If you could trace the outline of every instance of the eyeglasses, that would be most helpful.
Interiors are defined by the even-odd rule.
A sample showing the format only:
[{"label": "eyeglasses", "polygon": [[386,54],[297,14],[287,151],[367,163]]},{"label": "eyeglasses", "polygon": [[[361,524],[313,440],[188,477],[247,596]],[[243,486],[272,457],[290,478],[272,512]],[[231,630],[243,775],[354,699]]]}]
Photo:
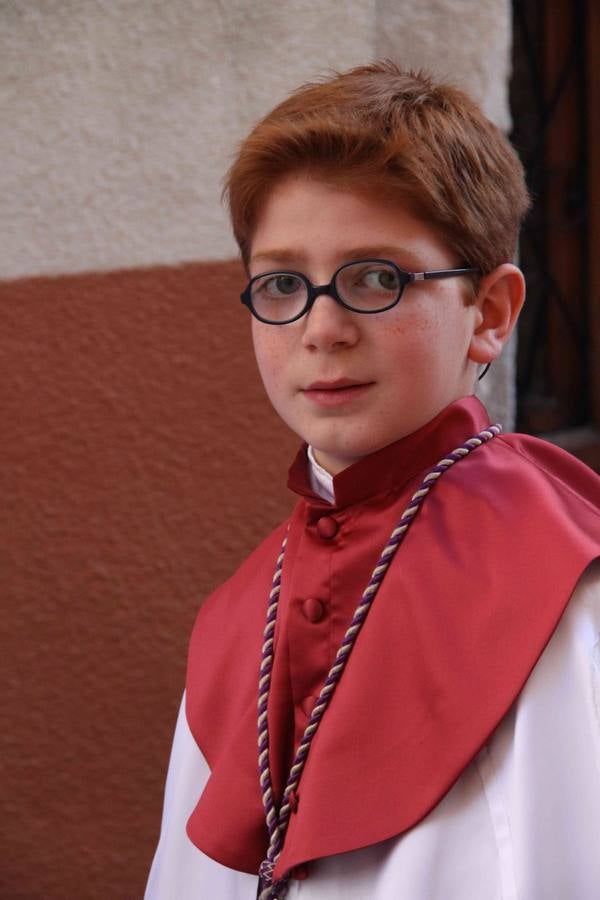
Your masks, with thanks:
[{"label": "eyeglasses", "polygon": [[461,268],[416,272],[405,271],[389,260],[379,259],[364,259],[343,264],[334,273],[329,284],[314,286],[304,274],[294,271],[272,271],[253,277],[241,295],[241,301],[257,319],[264,323],[280,325],[290,323],[300,318],[311,309],[316,299],[321,295],[328,295],[345,308],[351,311],[364,314],[380,313],[393,307],[400,301],[405,287],[412,282],[434,279],[442,279],[477,273],[477,268]]}]

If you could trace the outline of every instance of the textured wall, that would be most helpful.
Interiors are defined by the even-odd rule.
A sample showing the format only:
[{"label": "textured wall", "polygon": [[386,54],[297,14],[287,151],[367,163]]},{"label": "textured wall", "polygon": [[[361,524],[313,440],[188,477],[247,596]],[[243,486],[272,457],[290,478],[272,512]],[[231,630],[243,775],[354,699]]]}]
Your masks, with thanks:
[{"label": "textured wall", "polygon": [[259,387],[239,300],[239,266],[220,263],[29,281],[0,286],[1,380],[5,399],[1,475],[4,513],[0,521],[0,563],[5,617],[0,682],[11,713],[10,727],[4,727],[2,756],[10,778],[3,782],[0,889],[2,900],[140,897],[158,827],[167,749],[183,681],[187,636],[200,600],[285,515],[291,504],[281,474],[297,443],[274,419]]},{"label": "textured wall", "polygon": [[[219,184],[235,141],[291,87],[332,67],[340,69],[384,55],[439,71],[472,90],[500,124],[507,125],[506,85],[510,26],[507,0],[352,0],[348,2],[248,0],[5,0],[0,3],[0,203],[0,382],[2,418],[1,466],[0,581],[4,607],[0,668],[10,718],[1,738],[4,769],[0,895],[4,900],[118,900],[139,897],[156,838],[169,740],[182,684],[187,634],[201,599],[288,510],[291,501],[282,483],[296,440],[276,420],[262,397],[249,347],[247,316],[237,300],[241,276],[219,199]],[[510,412],[510,370],[497,365],[489,389],[495,408]]]},{"label": "textured wall", "polygon": [[0,222],[1,276],[6,278],[165,263],[234,256],[234,248],[219,200],[219,185],[234,145],[254,121],[296,85],[331,68],[341,69],[381,56],[432,69],[471,90],[498,124],[508,125],[507,86],[509,33],[508,0],[368,0],[275,2],[271,0],[97,0],[4,0],[0,5],[0,79],[4,126],[1,131],[4,148],[0,180],[3,214]]}]

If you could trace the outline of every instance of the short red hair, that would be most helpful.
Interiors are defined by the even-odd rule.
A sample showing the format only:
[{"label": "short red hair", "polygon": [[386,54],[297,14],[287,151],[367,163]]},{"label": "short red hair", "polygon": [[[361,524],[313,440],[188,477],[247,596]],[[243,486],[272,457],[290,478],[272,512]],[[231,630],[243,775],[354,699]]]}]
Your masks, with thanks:
[{"label": "short red hair", "polygon": [[432,225],[456,254],[456,264],[476,267],[484,273],[513,258],[520,225],[529,205],[522,165],[506,137],[465,93],[449,85],[436,83],[424,73],[405,71],[389,61],[355,68],[319,82],[303,85],[262,119],[244,140],[226,178],[224,193],[228,201],[234,234],[244,260],[248,260],[252,235],[261,205],[275,183],[291,173],[304,173],[349,190],[385,191],[385,198],[408,202],[415,213]]}]

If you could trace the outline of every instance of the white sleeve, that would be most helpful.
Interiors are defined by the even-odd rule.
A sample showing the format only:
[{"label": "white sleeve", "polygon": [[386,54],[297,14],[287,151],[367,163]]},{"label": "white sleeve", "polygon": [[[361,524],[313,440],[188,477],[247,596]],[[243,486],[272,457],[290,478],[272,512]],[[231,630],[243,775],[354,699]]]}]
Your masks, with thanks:
[{"label": "white sleeve", "polygon": [[186,718],[184,693],[177,721],[167,776],[160,836],[143,900],[252,900],[256,897],[257,877],[227,869],[208,857],[192,844],[186,833],[186,824],[203,790],[210,773],[209,768],[191,733]]}]

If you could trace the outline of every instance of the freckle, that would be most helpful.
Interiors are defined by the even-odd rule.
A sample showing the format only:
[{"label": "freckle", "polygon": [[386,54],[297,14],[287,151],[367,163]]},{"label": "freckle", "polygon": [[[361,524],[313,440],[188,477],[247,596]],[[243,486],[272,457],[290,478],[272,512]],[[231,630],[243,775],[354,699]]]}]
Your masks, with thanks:
[{"label": "freckle", "polygon": [[389,331],[395,334],[400,333],[405,333],[407,330],[406,325],[401,323],[396,323],[389,326]]}]

